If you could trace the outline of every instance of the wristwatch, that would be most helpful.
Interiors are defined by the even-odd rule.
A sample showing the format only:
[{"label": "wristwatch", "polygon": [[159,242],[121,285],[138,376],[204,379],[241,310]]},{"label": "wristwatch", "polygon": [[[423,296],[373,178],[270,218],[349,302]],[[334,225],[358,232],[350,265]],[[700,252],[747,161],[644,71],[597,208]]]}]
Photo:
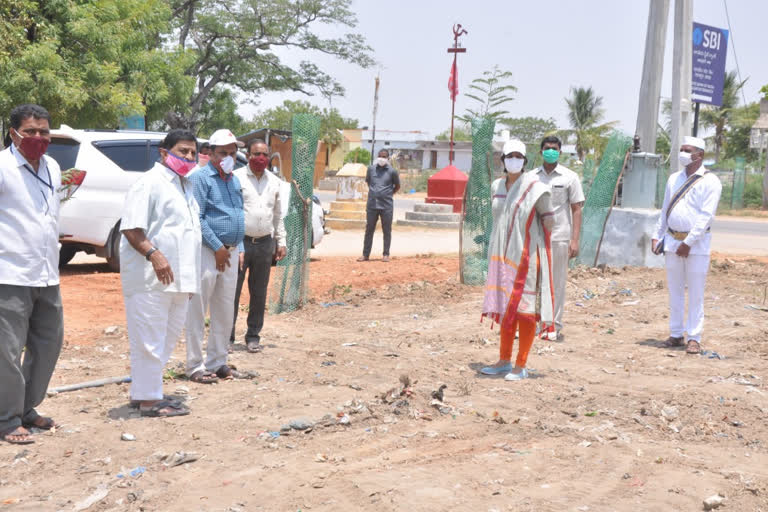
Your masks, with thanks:
[{"label": "wristwatch", "polygon": [[145,255],[147,261],[151,261],[150,260],[151,255],[158,249],[156,247],[152,247]]}]

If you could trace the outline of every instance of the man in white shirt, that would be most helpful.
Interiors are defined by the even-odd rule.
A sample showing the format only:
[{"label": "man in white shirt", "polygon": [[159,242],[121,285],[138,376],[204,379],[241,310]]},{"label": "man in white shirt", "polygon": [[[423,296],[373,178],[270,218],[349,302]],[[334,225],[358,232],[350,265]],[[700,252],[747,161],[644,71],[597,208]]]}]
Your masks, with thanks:
[{"label": "man in white shirt", "polygon": [[193,186],[186,177],[196,163],[197,142],[194,134],[186,130],[177,129],[170,131],[160,145],[160,160],[129,189],[121,219],[120,268],[130,347],[131,384],[130,397],[138,406],[142,416],[165,417],[189,414],[189,410],[178,401],[163,399],[163,371],[183,327],[191,296],[200,293],[201,259],[201,231],[198,206],[193,193]]},{"label": "man in white shirt", "polygon": [[558,163],[562,143],[557,136],[547,136],[542,141],[540,147],[544,162],[536,171],[541,182],[550,186],[552,190],[551,199],[554,210],[554,226],[551,233],[552,271],[555,299],[555,310],[554,319],[556,331],[549,333],[548,338],[552,340],[563,341],[564,337],[561,333],[563,326],[563,316],[566,292],[566,286],[569,260],[577,256],[579,252],[580,233],[582,216],[582,209],[585,199],[579,175]]},{"label": "man in white shirt", "polygon": [[248,166],[235,170],[235,174],[239,179],[242,187],[245,219],[245,251],[238,278],[235,299],[234,321],[230,341],[235,342],[235,332],[240,296],[246,273],[248,271],[248,286],[250,298],[245,340],[248,351],[253,353],[261,351],[260,334],[263,326],[268,284],[273,257],[278,261],[286,256],[286,234],[282,218],[280,195],[281,180],[270,172],[265,171],[269,163],[269,148],[263,140],[257,139],[249,142],[246,154],[248,158]]},{"label": "man in white shirt", "polygon": [[43,400],[63,343],[63,318],[58,269],[59,258],[58,233],[61,175],[58,163],[44,154],[50,142],[50,115],[42,106],[27,104],[14,108],[10,114],[10,133],[11,145],[0,153],[0,439],[15,444],[28,444],[34,442],[28,429],[37,428],[48,430],[56,426],[54,420],[39,415],[35,409]]},{"label": "man in white shirt", "polygon": [[[696,354],[701,351],[701,340],[704,318],[703,302],[705,285],[710,259],[711,232],[710,227],[716,212],[722,189],[722,185],[716,175],[708,171],[703,165],[705,142],[700,138],[685,136],[678,157],[683,169],[671,175],[667,182],[663,206],[656,228],[656,233],[652,241],[653,252],[664,251],[670,304],[670,336],[664,345],[668,347],[682,347],[684,343],[684,333],[688,334],[687,353]],[[685,322],[685,292],[688,288],[688,316]],[[656,247],[663,240],[663,249]]]}]

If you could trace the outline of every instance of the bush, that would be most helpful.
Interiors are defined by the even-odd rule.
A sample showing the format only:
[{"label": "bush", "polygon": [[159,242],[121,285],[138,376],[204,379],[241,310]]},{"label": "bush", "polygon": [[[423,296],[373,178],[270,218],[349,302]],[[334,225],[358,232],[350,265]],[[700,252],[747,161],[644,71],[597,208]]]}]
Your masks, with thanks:
[{"label": "bush", "polygon": [[345,155],[344,159],[344,163],[361,163],[366,165],[366,166],[370,164],[371,160],[371,154],[366,148],[359,147],[352,150]]}]

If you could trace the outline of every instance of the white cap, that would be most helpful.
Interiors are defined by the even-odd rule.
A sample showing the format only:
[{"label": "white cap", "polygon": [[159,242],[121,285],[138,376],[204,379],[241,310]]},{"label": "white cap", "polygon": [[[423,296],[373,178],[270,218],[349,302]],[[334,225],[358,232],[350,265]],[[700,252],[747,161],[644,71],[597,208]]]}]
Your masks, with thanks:
[{"label": "white cap", "polygon": [[681,145],[687,145],[695,147],[704,151],[706,148],[704,139],[696,137],[688,136],[684,136],[683,141]]},{"label": "white cap", "polygon": [[211,146],[224,146],[235,143],[238,147],[243,147],[246,145],[242,142],[237,140],[233,133],[227,129],[219,129],[212,134],[208,141]]},{"label": "white cap", "polygon": [[524,143],[518,139],[511,139],[506,141],[503,147],[503,156],[514,152],[518,152],[525,156],[526,156],[526,147]]}]

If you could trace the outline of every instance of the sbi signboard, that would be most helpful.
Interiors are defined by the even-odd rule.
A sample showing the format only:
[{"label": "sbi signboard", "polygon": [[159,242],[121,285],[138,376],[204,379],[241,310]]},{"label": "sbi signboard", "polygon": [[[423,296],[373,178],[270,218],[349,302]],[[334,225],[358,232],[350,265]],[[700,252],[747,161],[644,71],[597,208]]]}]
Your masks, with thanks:
[{"label": "sbi signboard", "polygon": [[727,52],[728,30],[701,24],[693,23],[693,37],[692,90],[691,100],[695,102],[704,103],[721,107],[722,101],[724,76]]}]

